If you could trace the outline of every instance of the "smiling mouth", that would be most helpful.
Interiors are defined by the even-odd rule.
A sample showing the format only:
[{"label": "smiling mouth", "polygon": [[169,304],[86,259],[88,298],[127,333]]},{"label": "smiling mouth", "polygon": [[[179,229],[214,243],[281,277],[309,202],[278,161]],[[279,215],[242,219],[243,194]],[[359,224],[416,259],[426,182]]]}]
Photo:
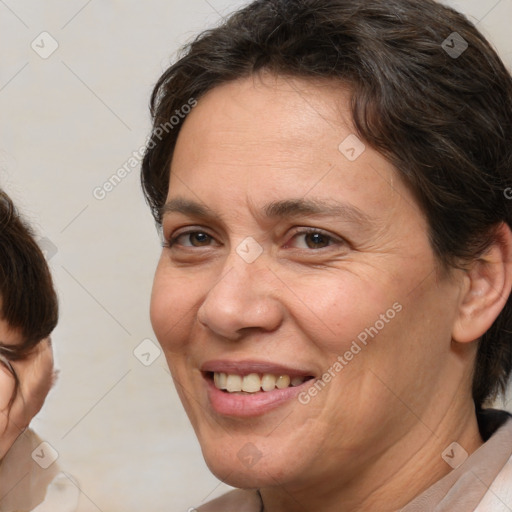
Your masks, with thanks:
[{"label": "smiling mouth", "polygon": [[256,373],[251,373],[244,375],[219,372],[205,372],[205,377],[212,382],[217,389],[226,393],[243,394],[251,394],[263,392],[270,392],[274,390],[300,386],[305,382],[314,378],[313,376],[296,376],[292,377],[285,374],[278,375],[267,373],[260,374]]}]

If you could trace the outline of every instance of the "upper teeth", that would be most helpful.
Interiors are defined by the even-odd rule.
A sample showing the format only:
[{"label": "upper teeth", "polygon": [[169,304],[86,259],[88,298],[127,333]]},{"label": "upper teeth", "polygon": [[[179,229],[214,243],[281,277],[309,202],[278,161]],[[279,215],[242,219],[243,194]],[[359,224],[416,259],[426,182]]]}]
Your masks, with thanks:
[{"label": "upper teeth", "polygon": [[230,392],[242,392],[255,393],[261,390],[266,391],[271,391],[277,388],[282,389],[290,386],[297,386],[303,383],[307,379],[304,377],[291,377],[287,375],[281,375],[263,374],[261,377],[258,373],[253,373],[243,376],[235,374],[230,374],[214,372],[214,383],[217,388],[223,390]]}]

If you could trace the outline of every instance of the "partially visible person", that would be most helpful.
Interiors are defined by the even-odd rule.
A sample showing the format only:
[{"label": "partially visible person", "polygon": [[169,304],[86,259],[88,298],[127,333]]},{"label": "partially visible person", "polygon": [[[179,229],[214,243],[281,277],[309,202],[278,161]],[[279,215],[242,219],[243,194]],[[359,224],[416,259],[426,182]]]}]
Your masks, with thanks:
[{"label": "partially visible person", "polygon": [[71,512],[72,508],[62,509],[56,502],[51,509],[45,504],[56,482],[62,481],[57,462],[45,468],[35,462],[32,454],[39,449],[42,441],[28,426],[33,417],[39,412],[55,380],[55,376],[50,335],[58,322],[58,303],[49,268],[29,226],[24,222],[8,196],[0,189],[0,512],[17,512],[49,510]]}]

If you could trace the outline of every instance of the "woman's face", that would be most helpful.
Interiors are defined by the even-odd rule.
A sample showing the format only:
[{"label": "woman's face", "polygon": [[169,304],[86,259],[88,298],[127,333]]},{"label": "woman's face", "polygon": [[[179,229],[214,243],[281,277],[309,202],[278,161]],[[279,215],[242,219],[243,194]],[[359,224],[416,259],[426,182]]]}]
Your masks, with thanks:
[{"label": "woman's face", "polygon": [[[11,361],[8,352],[23,344],[23,337],[19,330],[13,328],[4,320],[0,319],[0,341],[2,345],[0,368],[0,433],[0,459],[2,459],[19,435],[41,408],[56,378],[53,368],[53,356],[50,339],[41,340],[23,359]],[[19,380],[19,386],[16,391],[14,372]]]},{"label": "woman's face", "polygon": [[163,230],[166,241],[155,277],[151,309],[152,323],[165,354],[179,393],[211,470],[227,483],[240,487],[318,485],[336,471],[336,485],[371,464],[414,431],[426,440],[431,436],[428,420],[437,421],[448,408],[442,393],[465,374],[464,365],[456,365],[449,348],[461,284],[456,278],[441,279],[436,272],[425,219],[416,202],[387,160],[354,137],[348,108],[349,98],[338,86],[266,76],[222,84],[201,98],[182,126],[173,159]]}]

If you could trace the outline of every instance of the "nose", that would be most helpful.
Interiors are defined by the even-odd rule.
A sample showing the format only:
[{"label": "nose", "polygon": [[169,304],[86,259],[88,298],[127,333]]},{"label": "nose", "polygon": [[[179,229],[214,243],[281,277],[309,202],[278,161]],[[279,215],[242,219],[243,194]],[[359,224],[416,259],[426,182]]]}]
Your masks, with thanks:
[{"label": "nose", "polygon": [[266,332],[270,332],[278,328],[283,318],[283,307],[276,294],[275,277],[267,267],[259,261],[251,263],[246,263],[235,253],[230,259],[230,264],[226,264],[225,271],[217,282],[208,292],[197,313],[198,321],[209,330],[226,339],[236,341],[249,331],[260,330]]}]

